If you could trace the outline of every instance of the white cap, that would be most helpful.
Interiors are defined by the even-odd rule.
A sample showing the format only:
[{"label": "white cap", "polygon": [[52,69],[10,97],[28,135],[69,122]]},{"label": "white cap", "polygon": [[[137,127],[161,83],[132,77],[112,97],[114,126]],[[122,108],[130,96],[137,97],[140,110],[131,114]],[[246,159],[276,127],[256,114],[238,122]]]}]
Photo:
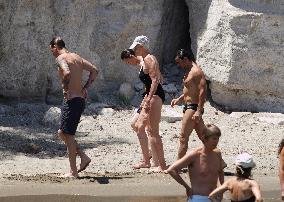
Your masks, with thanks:
[{"label": "white cap", "polygon": [[138,44],[141,45],[146,48],[149,49],[149,40],[147,36],[141,35],[139,36],[137,36],[134,40],[132,44],[129,48],[130,49],[134,49]]},{"label": "white cap", "polygon": [[256,166],[256,165],[253,160],[251,155],[247,153],[241,153],[243,154],[239,154],[236,159],[236,162],[235,162],[237,166],[240,166],[244,168],[252,168]]}]

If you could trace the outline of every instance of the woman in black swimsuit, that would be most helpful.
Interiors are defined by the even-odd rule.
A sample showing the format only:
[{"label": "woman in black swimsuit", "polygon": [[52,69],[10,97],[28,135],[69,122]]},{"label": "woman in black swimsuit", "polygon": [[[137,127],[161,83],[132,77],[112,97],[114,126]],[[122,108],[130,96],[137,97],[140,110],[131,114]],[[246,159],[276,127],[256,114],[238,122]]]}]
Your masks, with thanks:
[{"label": "woman in black swimsuit", "polygon": [[210,193],[209,197],[213,202],[217,202],[221,200],[217,200],[217,196],[221,194],[222,195],[225,191],[229,190],[231,194],[231,201],[234,202],[260,202],[264,201],[262,200],[260,188],[258,184],[255,180],[251,179],[251,171],[254,166],[255,168],[255,163],[254,163],[252,158],[250,154],[245,153],[241,153],[243,154],[238,155],[236,161],[236,177],[231,178],[228,180],[224,182],[224,184],[217,188],[213,191]]},{"label": "woman in black swimsuit", "polygon": [[[145,96],[140,106],[141,110],[137,119],[134,125],[136,129],[140,144],[143,156],[143,161],[133,167],[137,169],[142,168],[147,168],[151,167],[149,151],[147,134],[148,134],[151,148],[152,152],[157,155],[158,165],[157,171],[163,171],[167,169],[164,157],[163,144],[161,138],[159,134],[159,125],[161,117],[161,111],[162,105],[165,99],[165,95],[162,87],[160,83],[161,75],[156,57],[150,54],[147,47],[148,39],[146,36],[137,36],[129,49],[125,50],[121,53],[121,59],[128,64],[135,65],[140,65],[141,67],[139,74],[140,80],[144,83],[145,89]],[[148,130],[146,135],[145,129]]]}]

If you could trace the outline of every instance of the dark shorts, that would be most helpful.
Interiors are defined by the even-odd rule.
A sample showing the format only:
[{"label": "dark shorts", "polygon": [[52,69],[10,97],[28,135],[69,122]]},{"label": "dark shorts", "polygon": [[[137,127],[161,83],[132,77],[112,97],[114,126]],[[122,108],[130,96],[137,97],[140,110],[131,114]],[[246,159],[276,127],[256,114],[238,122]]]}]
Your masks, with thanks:
[{"label": "dark shorts", "polygon": [[80,97],[76,97],[72,99],[67,101],[64,100],[63,105],[61,111],[61,123],[60,128],[64,134],[75,135],[76,130],[82,113],[83,113],[85,106],[85,99]]},{"label": "dark shorts", "polygon": [[187,112],[185,111],[189,109],[196,111],[197,111],[198,107],[198,104],[191,104],[193,103],[187,104],[188,103],[184,104],[183,113]]}]

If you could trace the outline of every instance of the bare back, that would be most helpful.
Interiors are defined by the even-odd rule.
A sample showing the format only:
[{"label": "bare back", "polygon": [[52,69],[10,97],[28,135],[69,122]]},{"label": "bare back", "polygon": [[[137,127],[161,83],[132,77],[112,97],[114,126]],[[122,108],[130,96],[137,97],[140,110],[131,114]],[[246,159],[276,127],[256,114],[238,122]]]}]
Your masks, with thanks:
[{"label": "bare back", "polygon": [[212,151],[210,154],[206,154],[202,152],[202,148],[196,150],[196,154],[194,160],[188,167],[189,171],[189,175],[191,183],[192,189],[194,195],[199,195],[208,196],[217,186],[218,179],[219,177],[219,173],[223,168],[222,158],[220,152],[216,151]]},{"label": "bare back", "polygon": [[235,201],[240,201],[245,200],[250,198],[254,195],[252,191],[253,183],[257,183],[253,180],[249,179],[238,179],[236,176],[228,181],[228,188],[231,194],[231,199]]},{"label": "bare back", "polygon": [[[70,71],[70,81],[68,85],[68,91],[69,97],[70,99],[76,97],[83,97],[82,90],[82,79],[83,71],[84,67],[86,64],[85,60],[78,55],[74,53],[66,52],[68,53],[64,53],[57,57],[57,60],[64,60],[67,64]],[[60,67],[58,70],[60,79],[62,80],[63,78],[63,71]]]},{"label": "bare back", "polygon": [[201,86],[205,86],[206,82],[205,77],[203,72],[199,66],[195,64],[194,63],[192,68],[187,75],[185,75],[183,80],[184,84],[183,92],[184,96],[184,102],[187,103],[191,103],[198,104],[199,102],[199,98]]}]

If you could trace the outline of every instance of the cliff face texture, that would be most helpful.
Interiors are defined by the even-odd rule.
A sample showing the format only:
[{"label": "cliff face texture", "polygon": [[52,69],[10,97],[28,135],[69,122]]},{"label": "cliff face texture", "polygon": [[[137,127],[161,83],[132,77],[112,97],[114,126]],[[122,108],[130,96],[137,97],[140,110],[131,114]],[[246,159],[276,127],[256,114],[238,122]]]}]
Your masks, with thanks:
[{"label": "cliff face texture", "polygon": [[212,97],[215,102],[230,109],[238,110],[261,111],[284,112],[284,16],[284,1],[278,0],[229,0],[201,1],[188,1],[194,11],[204,8],[208,8],[207,13],[203,10],[201,19],[202,25],[198,24],[199,16],[196,14],[191,17],[191,21],[196,24],[192,24],[192,32],[195,36],[197,45],[195,45],[198,55],[198,60],[211,83],[210,86]]},{"label": "cliff face texture", "polygon": [[0,0],[0,18],[1,22],[0,33],[0,98],[27,98],[38,99],[47,101],[61,92],[53,56],[50,54],[48,45],[53,35],[63,36],[69,50],[76,52],[99,67],[101,73],[93,88],[90,92],[91,96],[107,89],[117,90],[120,84],[125,81],[131,83],[137,78],[137,69],[125,65],[120,59],[121,50],[128,48],[135,36],[143,34],[150,38],[150,47],[162,64],[171,63],[178,47],[187,47],[190,43],[210,83],[210,87],[213,100],[218,104],[230,109],[239,110],[284,112],[284,25],[284,0],[182,0],[178,1],[170,0],[143,1],[123,0],[62,0]]}]

